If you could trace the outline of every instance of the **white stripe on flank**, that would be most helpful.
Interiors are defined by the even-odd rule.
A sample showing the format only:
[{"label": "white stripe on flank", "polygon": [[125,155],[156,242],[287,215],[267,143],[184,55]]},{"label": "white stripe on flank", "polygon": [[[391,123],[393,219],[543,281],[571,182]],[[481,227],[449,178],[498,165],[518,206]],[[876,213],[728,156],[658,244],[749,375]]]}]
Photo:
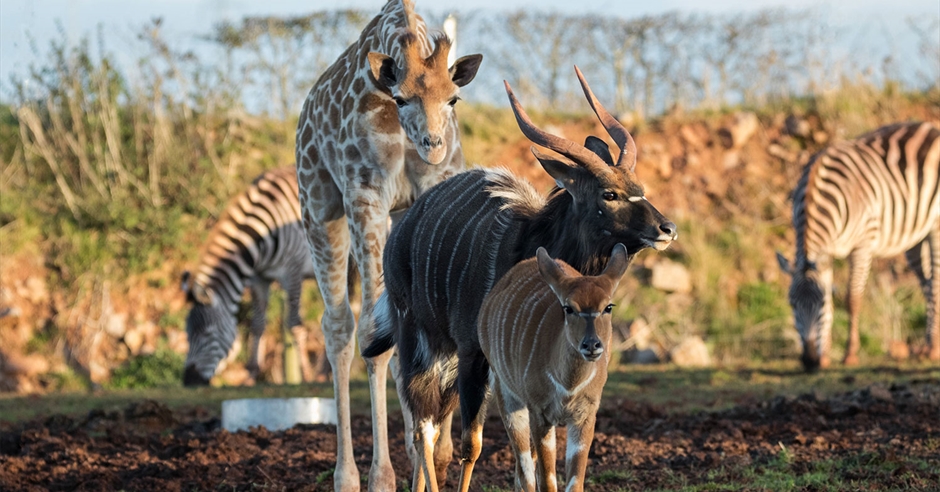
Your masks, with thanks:
[{"label": "white stripe on flank", "polygon": [[573,389],[569,391],[559,382],[555,378],[550,371],[546,373],[548,377],[555,387],[555,388],[563,397],[570,397],[580,392],[592,381],[595,376],[598,368],[596,366],[592,368],[591,374],[586,379]]}]

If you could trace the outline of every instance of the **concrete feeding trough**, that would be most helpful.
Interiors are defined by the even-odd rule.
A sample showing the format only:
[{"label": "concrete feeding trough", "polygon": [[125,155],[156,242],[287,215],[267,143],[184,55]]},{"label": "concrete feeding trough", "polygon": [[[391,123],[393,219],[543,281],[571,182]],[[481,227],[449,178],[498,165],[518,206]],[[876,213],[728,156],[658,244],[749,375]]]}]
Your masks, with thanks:
[{"label": "concrete feeding trough", "polygon": [[255,426],[263,426],[269,430],[282,430],[290,428],[299,423],[310,424],[331,424],[335,425],[337,420],[335,400],[330,398],[271,398],[226,400],[222,402],[222,427],[228,431],[233,432]]}]

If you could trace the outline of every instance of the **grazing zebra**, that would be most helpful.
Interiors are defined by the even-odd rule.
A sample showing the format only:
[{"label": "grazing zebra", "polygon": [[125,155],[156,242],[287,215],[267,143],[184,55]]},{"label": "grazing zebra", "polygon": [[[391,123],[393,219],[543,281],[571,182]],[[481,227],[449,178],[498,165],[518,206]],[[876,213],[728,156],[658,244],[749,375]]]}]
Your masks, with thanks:
[{"label": "grazing zebra", "polygon": [[603,269],[616,243],[624,243],[631,257],[646,246],[664,250],[676,237],[676,227],[648,202],[635,174],[636,146],[628,131],[600,105],[576,67],[586,98],[620,149],[616,164],[605,141],[590,135],[584,146],[543,131],[532,123],[506,83],[511,106],[522,132],[534,143],[558,152],[561,156],[547,155],[533,147],[532,152],[559,186],[546,198],[537,193],[530,184],[504,171],[475,169],[448,179],[421,196],[391,232],[383,256],[386,287],[375,308],[376,331],[373,340],[361,353],[368,358],[388,352],[397,342],[399,353],[399,394],[412,415],[414,430],[417,459],[413,490],[423,490],[425,483],[436,492],[435,468],[442,468],[440,461],[432,467],[434,442],[459,400],[463,425],[461,490],[466,490],[474,459],[467,432],[479,414],[487,389],[488,365],[478,342],[476,319],[485,295],[501,276],[519,262],[534,255],[539,245],[584,273],[597,274]]},{"label": "grazing zebra", "polygon": [[[566,492],[582,492],[589,451],[593,440],[596,415],[607,376],[607,368],[611,353],[609,349],[612,333],[612,297],[628,264],[626,247],[617,244],[605,269],[599,276],[582,276],[566,263],[553,261],[544,248],[538,248],[536,256],[519,263],[503,276],[486,297],[481,308],[478,322],[481,347],[491,367],[490,382],[505,427],[510,439],[516,464],[516,489],[536,491],[536,477],[544,490],[557,489],[555,466],[556,457],[555,426],[567,425],[566,454]],[[479,456],[483,424],[482,418],[471,431],[474,456]]]},{"label": "grazing zebra", "polygon": [[940,128],[929,123],[903,123],[883,127],[850,141],[832,145],[813,157],[805,167],[793,195],[793,223],[796,233],[796,256],[793,264],[778,252],[777,257],[782,269],[792,276],[789,295],[796,326],[803,344],[802,362],[807,370],[828,366],[833,315],[832,296],[832,259],[848,257],[850,265],[848,303],[850,328],[844,363],[851,366],[858,363],[859,336],[858,321],[861,298],[873,258],[893,256],[905,251],[908,262],[920,281],[927,303],[927,341],[931,360],[940,360],[940,305],[937,298],[940,293],[940,186],[937,181],[940,170]]},{"label": "grazing zebra", "polygon": [[[195,274],[183,273],[183,289],[192,305],[186,323],[189,346],[184,375],[184,385],[206,385],[233,346],[237,333],[236,312],[245,287],[250,287],[253,313],[250,328],[251,338],[250,359],[247,367],[253,378],[257,377],[259,369],[260,338],[266,326],[266,310],[271,282],[276,280],[288,294],[288,327],[300,326],[299,305],[303,279],[313,278],[313,269],[305,234],[301,222],[295,166],[289,166],[265,172],[254,180],[248,189],[233,199],[211,231]],[[310,375],[309,361],[302,350],[301,364],[305,364],[304,374]]]}]

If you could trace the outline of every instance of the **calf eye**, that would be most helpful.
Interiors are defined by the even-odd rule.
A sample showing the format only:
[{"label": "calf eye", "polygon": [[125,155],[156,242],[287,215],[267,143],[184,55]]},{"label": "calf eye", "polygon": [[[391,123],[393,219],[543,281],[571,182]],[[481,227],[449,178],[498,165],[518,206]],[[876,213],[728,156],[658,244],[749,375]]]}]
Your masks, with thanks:
[{"label": "calf eye", "polygon": [[566,305],[562,307],[564,308],[563,309],[565,313],[566,314],[573,314],[574,312],[574,311],[570,306]]},{"label": "calf eye", "polygon": [[611,313],[614,306],[614,304],[609,304],[605,307],[604,312],[605,313]]},{"label": "calf eye", "polygon": [[395,102],[399,108],[406,106],[408,104],[406,100],[400,97],[395,97],[393,98]]},{"label": "calf eye", "polygon": [[616,199],[617,197],[616,193],[608,191],[603,193],[603,199],[607,201],[612,201]]}]

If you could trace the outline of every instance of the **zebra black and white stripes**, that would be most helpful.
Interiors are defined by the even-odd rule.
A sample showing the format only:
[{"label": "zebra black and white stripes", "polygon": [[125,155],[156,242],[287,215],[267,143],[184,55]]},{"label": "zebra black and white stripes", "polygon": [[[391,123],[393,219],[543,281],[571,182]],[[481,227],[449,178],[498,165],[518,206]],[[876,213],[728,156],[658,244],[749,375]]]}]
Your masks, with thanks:
[{"label": "zebra black and white stripes", "polygon": [[[251,290],[253,316],[250,329],[252,338],[248,368],[253,378],[257,376],[259,361],[260,339],[266,324],[266,312],[271,281],[277,281],[288,294],[288,327],[300,326],[299,305],[303,279],[313,278],[313,269],[305,234],[301,222],[295,166],[268,171],[257,177],[247,189],[232,200],[210,233],[194,275],[184,272],[183,289],[192,305],[186,324],[189,346],[184,375],[185,385],[207,384],[232,347],[237,335],[236,312],[245,287]],[[308,361],[306,356],[301,356],[302,364]]]},{"label": "zebra black and white stripes", "polygon": [[895,256],[903,251],[921,283],[927,303],[927,338],[930,359],[940,360],[940,225],[940,130],[931,123],[901,123],[883,127],[850,141],[832,145],[815,156],[805,167],[793,195],[793,223],[796,234],[796,256],[793,264],[778,253],[780,266],[792,276],[789,296],[797,329],[803,343],[803,364],[808,369],[828,366],[833,314],[832,294],[832,259],[848,257],[850,265],[848,304],[850,323],[845,363],[856,364],[859,345],[858,321],[861,298],[873,258]]}]

